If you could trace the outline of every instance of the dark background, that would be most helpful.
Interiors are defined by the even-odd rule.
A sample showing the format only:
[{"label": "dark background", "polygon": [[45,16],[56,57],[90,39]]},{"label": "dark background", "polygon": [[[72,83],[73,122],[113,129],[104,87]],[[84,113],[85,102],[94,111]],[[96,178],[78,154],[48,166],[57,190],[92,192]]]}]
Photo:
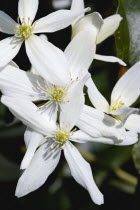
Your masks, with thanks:
[{"label": "dark background", "polygon": [[[73,178],[63,175],[62,170],[65,165],[65,161],[62,156],[59,166],[51,175],[42,187],[34,192],[24,197],[19,199],[14,196],[17,180],[20,175],[19,166],[24,154],[25,150],[23,138],[25,127],[19,123],[8,128],[2,127],[0,129],[0,151],[1,155],[0,166],[0,210],[26,210],[30,209],[39,210],[125,210],[123,209],[132,210],[140,209],[140,188],[138,184],[134,193],[125,192],[117,187],[115,187],[110,184],[110,180],[116,179],[116,175],[102,160],[103,157],[111,151],[111,156],[110,154],[108,163],[116,150],[118,151],[117,156],[121,155],[124,150],[115,149],[119,147],[108,147],[104,150],[93,149],[93,153],[97,156],[99,161],[91,162],[91,165],[93,170],[93,174],[97,174],[97,182],[100,186],[100,190],[104,194],[105,200],[105,204],[101,206],[95,205],[91,200],[88,192],[75,182]],[[117,80],[119,71],[121,67],[117,64],[109,64],[107,63],[94,61],[90,69],[90,71],[95,79],[95,81],[102,93],[109,99],[109,96],[114,85]],[[101,13],[104,18],[115,13],[117,8],[117,1],[111,0],[86,0],[85,2],[86,6],[92,6],[92,10],[95,10]],[[48,35],[49,41],[58,47],[64,50],[70,40],[71,33],[71,29],[69,26],[67,29],[54,33]],[[4,0],[0,2],[0,10],[2,10],[11,16],[16,21],[18,14],[17,6],[18,8],[18,0]],[[96,52],[106,55],[115,55],[115,41],[113,35],[100,45],[99,45]],[[51,0],[40,0],[39,8],[36,18],[36,20],[54,11]],[[24,46],[18,55],[14,60],[19,66],[21,69],[28,70],[30,69],[30,63],[25,53]],[[133,163],[131,156],[131,148],[127,147],[131,157],[124,163],[122,167],[134,175],[138,177],[138,175]],[[2,107],[1,115],[6,123],[10,123],[14,119],[11,113],[4,107]],[[98,172],[102,169],[105,173],[107,170],[107,176],[102,180],[102,185],[98,179]],[[57,179],[60,186],[58,189],[52,190],[51,186],[55,186],[57,188],[54,184]],[[0,39],[7,37],[7,35],[0,33]]]}]

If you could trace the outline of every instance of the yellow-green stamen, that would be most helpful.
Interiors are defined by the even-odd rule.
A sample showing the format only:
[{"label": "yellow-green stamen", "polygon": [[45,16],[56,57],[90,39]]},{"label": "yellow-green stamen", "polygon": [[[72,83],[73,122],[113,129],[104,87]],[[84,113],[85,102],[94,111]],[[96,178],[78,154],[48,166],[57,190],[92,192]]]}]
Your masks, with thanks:
[{"label": "yellow-green stamen", "polygon": [[65,130],[59,130],[58,132],[57,130],[55,137],[55,141],[59,143],[64,144],[69,140],[70,136],[70,132]]},{"label": "yellow-green stamen", "polygon": [[51,93],[51,96],[54,101],[58,102],[63,101],[63,100],[66,95],[66,91],[64,89],[60,88],[54,88]]}]

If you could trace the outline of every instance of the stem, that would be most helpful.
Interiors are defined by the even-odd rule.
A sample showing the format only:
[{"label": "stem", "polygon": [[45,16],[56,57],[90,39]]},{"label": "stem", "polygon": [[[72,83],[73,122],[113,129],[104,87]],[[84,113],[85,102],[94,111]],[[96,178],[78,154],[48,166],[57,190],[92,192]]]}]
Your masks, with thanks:
[{"label": "stem", "polygon": [[119,168],[118,168],[114,170],[114,172],[118,177],[126,182],[128,182],[128,183],[133,185],[136,186],[137,186],[138,182],[137,178],[131,174],[130,174],[127,172]]}]

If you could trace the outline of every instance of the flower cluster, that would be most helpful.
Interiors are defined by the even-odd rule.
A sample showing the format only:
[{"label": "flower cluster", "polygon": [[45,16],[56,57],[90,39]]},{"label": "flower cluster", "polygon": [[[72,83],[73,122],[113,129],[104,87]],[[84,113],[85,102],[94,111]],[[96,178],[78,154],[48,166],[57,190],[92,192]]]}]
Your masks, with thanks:
[{"label": "flower cluster", "polygon": [[[140,118],[138,109],[130,107],[137,99],[140,94],[140,86],[139,82],[140,72],[140,61],[136,64],[122,76],[112,91],[110,105],[98,90],[94,83],[88,70],[94,59],[101,60],[107,62],[117,62],[122,65],[126,65],[123,61],[115,57],[96,54],[96,46],[114,33],[118,27],[122,18],[118,15],[114,15],[107,18],[103,19],[99,13],[95,12],[85,15],[85,13],[90,11],[90,8],[85,8],[83,0],[73,0],[70,10],[62,9],[52,13],[38,20],[33,23],[38,7],[38,0],[19,0],[18,11],[19,17],[17,23],[4,12],[0,11],[0,31],[14,36],[12,36],[0,41],[0,90],[2,93],[1,102],[9,108],[13,115],[23,122],[27,127],[24,137],[27,150],[21,164],[21,169],[24,171],[18,182],[16,190],[16,196],[21,197],[39,188],[46,181],[48,177],[55,169],[60,159],[61,153],[63,151],[73,177],[76,181],[88,191],[93,201],[99,205],[104,202],[102,193],[99,190],[94,181],[90,165],[84,160],[76,148],[71,142],[83,143],[94,142],[98,142],[117,145],[130,145],[135,143],[138,139],[137,135],[140,131]],[[72,40],[66,48],[64,52],[49,42],[47,38],[43,35],[39,36],[35,35],[36,33],[55,32],[65,28],[70,25],[72,26]],[[12,60],[17,54],[23,42],[25,42],[26,52],[32,66],[31,70],[27,72],[20,69]],[[85,105],[85,98],[84,87],[87,87],[87,93],[91,102],[93,107]]]}]

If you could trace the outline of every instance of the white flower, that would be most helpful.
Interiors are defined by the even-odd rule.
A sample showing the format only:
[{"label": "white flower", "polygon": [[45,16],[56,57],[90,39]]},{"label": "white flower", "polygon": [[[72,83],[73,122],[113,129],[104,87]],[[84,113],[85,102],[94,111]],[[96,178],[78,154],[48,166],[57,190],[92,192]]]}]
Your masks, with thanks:
[{"label": "white flower", "polygon": [[[82,157],[78,151],[70,142],[69,140],[78,142],[83,144],[83,140],[79,140],[75,139],[74,133],[77,133],[73,129],[75,123],[79,117],[78,109],[81,109],[81,105],[77,99],[76,106],[71,107],[66,113],[62,112],[61,111],[60,116],[59,125],[49,121],[44,113],[40,113],[39,109],[32,103],[29,100],[9,97],[3,96],[1,102],[8,106],[11,111],[26,125],[37,132],[36,134],[34,131],[34,138],[30,139],[30,131],[28,130],[25,135],[26,135],[26,143],[29,149],[27,150],[26,159],[29,165],[22,175],[18,182],[16,192],[16,196],[20,197],[25,195],[39,188],[46,181],[48,177],[53,171],[56,167],[59,161],[62,148],[64,150],[64,154],[70,168],[72,175],[76,181],[86,189],[87,189],[92,199],[95,203],[99,205],[103,203],[103,196],[98,189],[94,181],[92,176],[92,172],[90,166]],[[37,148],[39,146],[41,147],[33,155],[31,162],[30,161],[30,156],[34,149],[33,147]],[[14,103],[16,99],[17,103]]]},{"label": "white flower", "polygon": [[[4,66],[8,63],[15,57],[19,50],[23,42],[25,41],[26,49],[27,54],[32,64],[36,69],[40,68],[42,61],[44,65],[41,67],[48,70],[48,82],[50,75],[49,69],[51,71],[48,66],[49,66],[50,62],[52,66],[55,66],[55,54],[57,53],[61,55],[63,53],[49,42],[45,42],[33,33],[54,32],[60,30],[69,26],[76,17],[84,12],[88,10],[88,9],[79,12],[75,12],[68,10],[60,10],[52,13],[38,20],[33,23],[38,7],[38,0],[19,0],[18,10],[19,18],[18,24],[9,16],[2,11],[0,11],[0,31],[9,34],[13,34],[14,36],[5,39],[0,42],[0,67]],[[61,69],[61,62],[58,67]],[[62,72],[64,76],[66,72]],[[61,77],[59,74],[59,78],[61,81]]]},{"label": "white flower", "polygon": [[[80,112],[82,108],[82,104],[84,103],[83,87],[86,81],[89,77],[88,69],[92,62],[94,55],[90,37],[86,32],[82,32],[73,39],[67,47],[64,53],[63,52],[61,58],[58,52],[56,55],[55,65],[55,69],[52,68],[52,74],[50,80],[52,83],[48,83],[48,75],[46,69],[42,69],[41,66],[38,72],[33,67],[32,72],[26,72],[21,70],[15,66],[15,63],[11,65],[7,65],[0,73],[0,89],[4,95],[15,97],[20,97],[19,98],[25,97],[34,102],[41,102],[40,107],[40,111],[45,112],[48,116],[50,120],[55,120],[57,115],[57,111],[59,111],[67,109],[67,106],[72,106],[76,99],[81,100],[81,107],[78,111]],[[62,65],[60,70],[61,80],[65,80],[65,78],[61,72],[65,71],[67,75],[67,79],[68,81],[66,86],[63,86],[64,82],[60,85],[53,85],[54,77],[53,73],[58,71],[58,67],[61,62],[65,65]],[[57,84],[61,84],[58,77],[56,83]],[[83,45],[80,44],[85,40]],[[63,59],[65,59],[65,63],[63,63]],[[31,73],[34,72],[35,74]]]},{"label": "white flower", "polygon": [[54,9],[60,9],[69,7],[71,4],[71,0],[52,0],[52,5]]},{"label": "white flower", "polygon": [[[117,14],[115,15],[110,16],[105,19],[102,19],[101,15],[99,13],[95,12],[85,16],[84,14],[81,15],[77,18],[75,20],[72,25],[72,38],[74,37],[80,32],[84,30],[85,30],[92,34],[93,42],[93,44],[97,44],[96,45],[100,43],[110,36],[116,31],[119,26],[121,20],[122,20],[121,16]],[[107,62],[117,62],[121,64],[122,65],[126,66],[126,64],[121,60],[120,59],[113,56],[107,56],[95,54],[95,59]],[[82,0],[72,0],[72,3],[71,10],[77,12],[84,9],[84,1]]]},{"label": "white flower", "polygon": [[139,133],[140,131],[140,117],[138,114],[138,109],[130,107],[137,99],[139,97],[140,93],[140,70],[139,72],[140,66],[140,62],[138,62],[121,77],[113,89],[111,96],[111,103],[110,105],[97,89],[95,85],[92,80],[90,78],[86,84],[88,88],[88,94],[91,101],[95,108],[110,115],[115,118],[118,122],[121,122],[124,127],[128,130]]}]

